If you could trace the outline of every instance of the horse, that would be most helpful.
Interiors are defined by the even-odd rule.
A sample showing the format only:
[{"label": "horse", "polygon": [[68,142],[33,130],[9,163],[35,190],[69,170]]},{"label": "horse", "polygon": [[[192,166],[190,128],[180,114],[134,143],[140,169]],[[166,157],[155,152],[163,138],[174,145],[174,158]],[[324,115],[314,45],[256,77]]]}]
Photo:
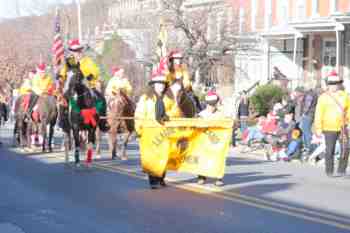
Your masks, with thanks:
[{"label": "horse", "polygon": [[86,80],[80,70],[79,64],[69,67],[69,71],[63,89],[63,103],[60,104],[60,113],[61,127],[65,134],[65,148],[66,162],[69,161],[68,157],[70,140],[72,131],[74,142],[75,150],[74,154],[76,167],[80,165],[80,157],[81,133],[87,132],[87,140],[88,144],[87,149],[87,156],[86,163],[89,167],[92,161],[93,151],[93,146],[95,143],[95,137],[96,129],[99,120],[99,116],[96,110],[96,105],[97,97],[85,82]]},{"label": "horse", "polygon": [[172,89],[171,87],[167,89],[166,93],[165,94],[170,98],[177,102],[178,105],[182,113],[182,117],[189,118],[195,117],[198,112],[200,111],[199,107],[194,98],[194,94],[187,91],[182,85],[181,89],[177,90]]},{"label": "horse", "polygon": [[8,108],[6,104],[7,103],[1,102],[0,103],[0,126],[2,126],[8,119]]},{"label": "horse", "polygon": [[30,136],[28,133],[28,121],[26,120],[27,112],[25,104],[26,106],[26,101],[30,101],[29,100],[30,93],[26,95],[22,95],[17,98],[15,102],[14,111],[15,124],[13,132],[14,146],[18,145],[19,147],[23,149],[27,146],[28,148],[30,145]]},{"label": "horse", "polygon": [[[41,148],[42,152],[46,152],[46,145],[48,145],[49,152],[53,151],[52,145],[52,141],[54,133],[54,129],[57,121],[58,112],[57,105],[57,101],[55,97],[47,94],[42,94],[38,99],[31,115],[29,118],[28,127],[29,131],[26,133],[32,134],[33,131],[36,134],[41,135],[42,139]],[[49,126],[49,136],[47,141],[47,126]]]},{"label": "horse", "polygon": [[[133,118],[135,110],[135,105],[127,96],[123,91],[119,90],[115,95],[108,100],[107,106],[108,110],[107,117],[107,121],[110,128],[108,132],[108,139],[109,149],[112,156],[112,159],[116,159],[118,157],[123,160],[127,159],[126,153],[126,149],[129,139],[132,134],[134,130],[134,119],[122,119],[125,118]],[[121,132],[124,136],[122,144],[123,145],[122,150],[122,155],[119,157],[117,154],[117,134]]]},{"label": "horse", "polygon": [[[46,152],[46,146],[48,144],[49,152],[53,152],[52,145],[52,141],[54,132],[54,128],[56,123],[57,117],[57,103],[55,97],[45,94],[39,97],[36,104],[33,109],[35,109],[29,117],[27,106],[31,94],[27,94],[19,97],[16,101],[14,110],[15,112],[15,118],[14,137],[15,141],[19,142],[19,146],[23,148],[26,146],[29,147],[31,146],[31,136],[33,132],[42,136],[42,142],[41,144],[42,152]],[[49,136],[47,141],[47,127],[49,124]]]}]

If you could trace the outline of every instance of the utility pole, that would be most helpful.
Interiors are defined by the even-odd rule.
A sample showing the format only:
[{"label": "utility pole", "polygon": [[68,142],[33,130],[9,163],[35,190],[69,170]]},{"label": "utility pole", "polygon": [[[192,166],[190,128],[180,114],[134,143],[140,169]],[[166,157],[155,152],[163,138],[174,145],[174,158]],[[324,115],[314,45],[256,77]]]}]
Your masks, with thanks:
[{"label": "utility pole", "polygon": [[81,5],[80,0],[76,0],[77,4],[77,9],[78,25],[78,32],[79,40],[81,43],[82,39],[82,28],[81,13]]}]

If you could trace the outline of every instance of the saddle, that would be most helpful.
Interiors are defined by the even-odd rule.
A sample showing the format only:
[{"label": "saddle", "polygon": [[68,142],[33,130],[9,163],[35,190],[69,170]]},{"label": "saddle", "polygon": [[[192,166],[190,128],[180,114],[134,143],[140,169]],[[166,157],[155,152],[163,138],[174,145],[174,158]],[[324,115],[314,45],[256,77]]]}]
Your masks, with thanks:
[{"label": "saddle", "polygon": [[[24,112],[27,113],[29,112],[30,102],[31,98],[31,94],[28,94],[23,96],[22,105]],[[31,114],[30,118],[31,117],[33,121],[38,122],[40,121],[40,115],[38,111],[38,104],[36,103],[33,108]]]},{"label": "saddle", "polygon": [[118,94],[117,94],[113,97],[109,99],[108,104],[108,108],[111,109],[113,108],[113,105],[117,95],[118,95],[122,98],[120,98],[123,103],[124,104],[132,107],[133,110],[135,108],[135,104],[133,102],[123,91],[119,91]]}]

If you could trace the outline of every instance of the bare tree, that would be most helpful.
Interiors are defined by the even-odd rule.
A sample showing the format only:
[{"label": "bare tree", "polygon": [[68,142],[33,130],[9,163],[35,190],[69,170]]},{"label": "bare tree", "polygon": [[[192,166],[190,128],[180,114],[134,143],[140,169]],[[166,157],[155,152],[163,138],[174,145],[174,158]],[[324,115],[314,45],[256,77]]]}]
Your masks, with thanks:
[{"label": "bare tree", "polygon": [[[214,68],[218,65],[225,67],[233,72],[234,68],[233,59],[234,54],[239,50],[241,51],[250,49],[250,45],[242,43],[238,36],[238,26],[237,21],[234,21],[235,15],[237,16],[238,12],[226,5],[219,6],[210,4],[192,9],[188,9],[183,5],[187,2],[184,0],[172,0],[174,1],[161,0],[165,10],[164,15],[166,19],[169,31],[173,33],[169,37],[169,47],[174,47],[181,48],[185,53],[193,78],[196,72],[200,73],[200,78],[199,82],[205,83],[217,82],[221,80],[211,80],[217,75],[213,75],[216,71]],[[233,75],[226,75],[224,82],[230,82]],[[231,17],[226,16],[231,13]]]}]

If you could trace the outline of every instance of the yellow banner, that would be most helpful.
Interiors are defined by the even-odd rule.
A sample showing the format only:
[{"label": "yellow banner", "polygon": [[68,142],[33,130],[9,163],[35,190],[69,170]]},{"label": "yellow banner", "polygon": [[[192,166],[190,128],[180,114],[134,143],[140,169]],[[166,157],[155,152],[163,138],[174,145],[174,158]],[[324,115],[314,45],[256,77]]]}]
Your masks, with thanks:
[{"label": "yellow banner", "polygon": [[163,126],[155,121],[145,121],[143,125],[142,135],[140,139],[141,165],[144,171],[157,176],[161,176],[167,170],[173,170],[181,172],[186,172],[199,175],[216,178],[220,178],[224,177],[226,156],[229,150],[232,132],[233,121],[229,119],[215,120],[194,119],[182,118],[168,121]]}]

